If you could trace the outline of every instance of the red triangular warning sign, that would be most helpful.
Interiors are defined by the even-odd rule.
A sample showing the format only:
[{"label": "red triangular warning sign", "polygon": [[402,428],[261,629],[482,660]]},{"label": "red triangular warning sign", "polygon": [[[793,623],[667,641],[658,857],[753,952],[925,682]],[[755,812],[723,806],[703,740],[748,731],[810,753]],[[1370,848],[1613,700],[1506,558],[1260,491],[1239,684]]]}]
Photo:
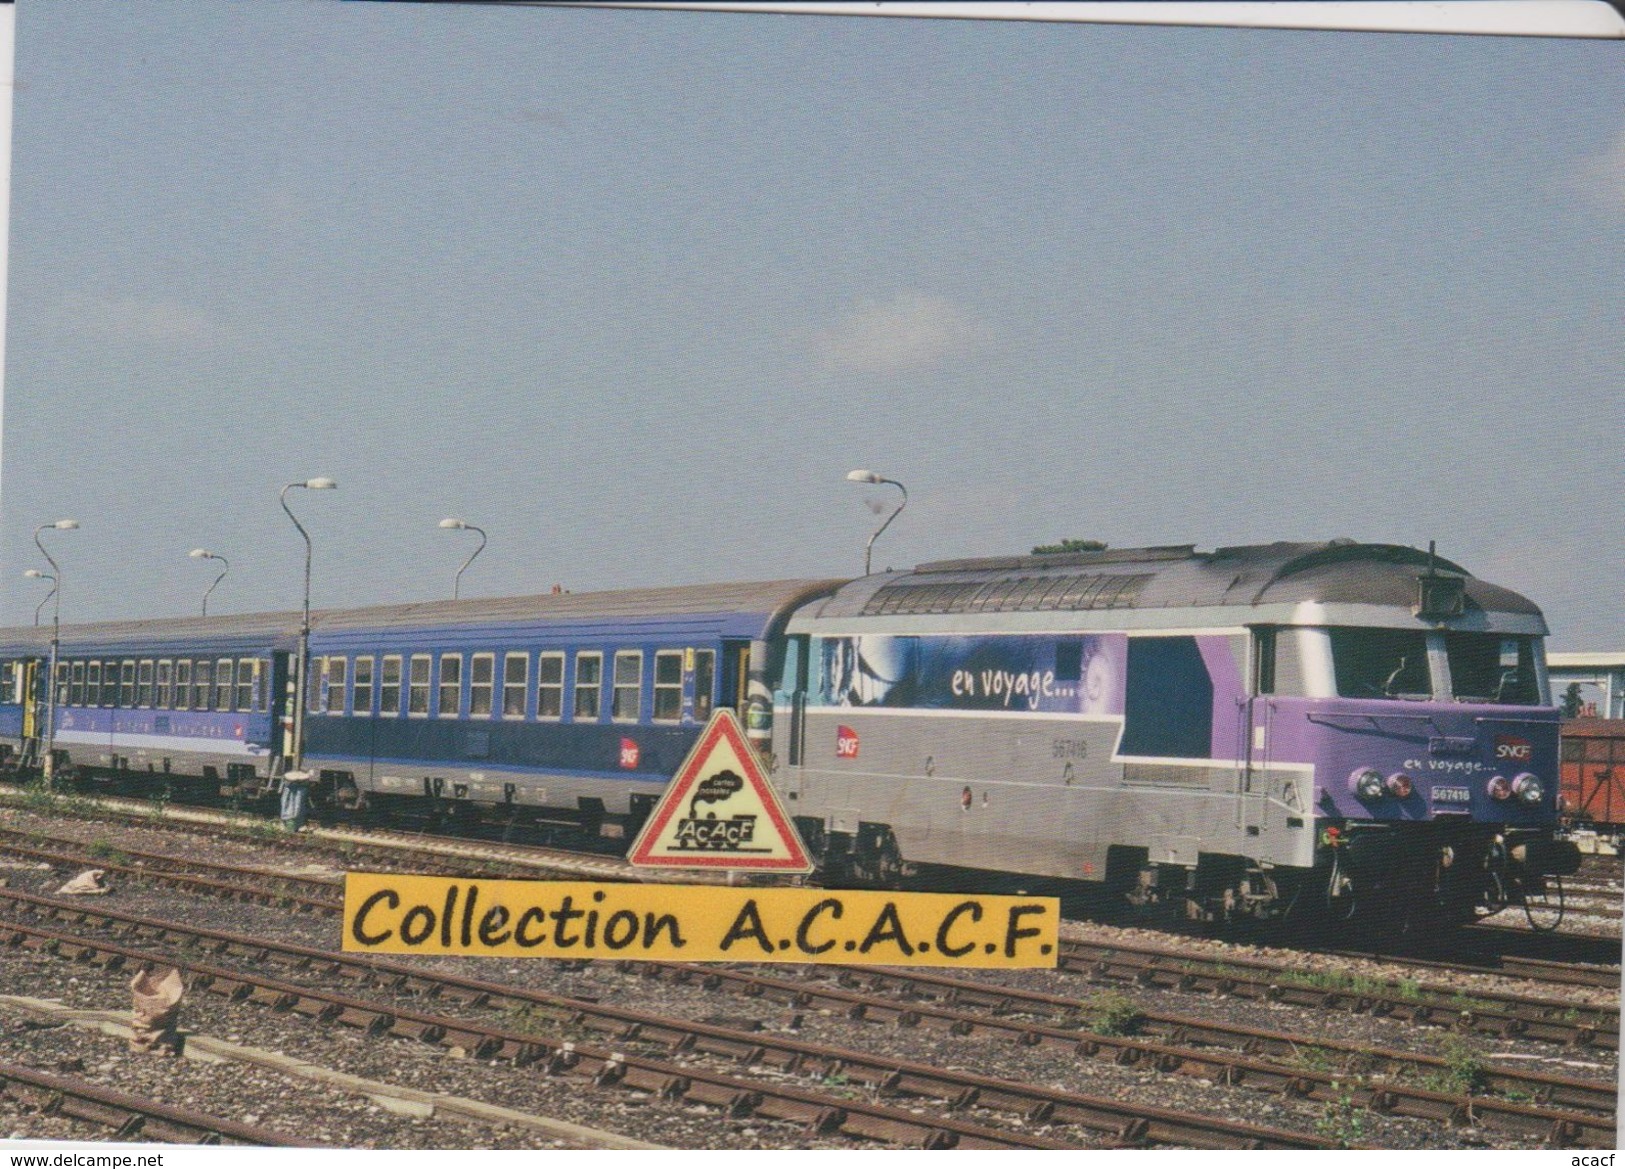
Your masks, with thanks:
[{"label": "red triangular warning sign", "polygon": [[720,709],[712,717],[635,840],[627,860],[633,866],[807,873],[814,869],[805,848],[767,779],[732,709]]}]

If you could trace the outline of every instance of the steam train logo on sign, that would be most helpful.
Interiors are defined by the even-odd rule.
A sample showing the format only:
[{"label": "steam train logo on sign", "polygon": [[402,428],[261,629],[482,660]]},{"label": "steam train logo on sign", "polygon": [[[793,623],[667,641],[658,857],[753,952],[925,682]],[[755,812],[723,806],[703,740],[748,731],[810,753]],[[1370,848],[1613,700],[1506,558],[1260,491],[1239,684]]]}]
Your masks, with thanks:
[{"label": "steam train logo on sign", "polygon": [[628,855],[629,863],[640,866],[707,869],[742,869],[795,873],[811,872],[813,866],[799,838],[760,767],[732,710],[718,710],[651,814]]}]

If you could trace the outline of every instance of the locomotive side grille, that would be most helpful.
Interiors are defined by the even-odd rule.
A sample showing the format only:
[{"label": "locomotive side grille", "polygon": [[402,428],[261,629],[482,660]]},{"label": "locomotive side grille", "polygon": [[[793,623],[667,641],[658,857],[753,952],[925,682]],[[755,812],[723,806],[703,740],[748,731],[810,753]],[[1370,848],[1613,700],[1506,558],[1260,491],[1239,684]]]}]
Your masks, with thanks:
[{"label": "locomotive side grille", "polygon": [[934,583],[900,582],[882,587],[864,604],[863,615],[911,615],[1100,609],[1133,607],[1141,590],[1152,578],[1151,574],[1084,574],[1068,576],[1024,576],[985,583]]}]

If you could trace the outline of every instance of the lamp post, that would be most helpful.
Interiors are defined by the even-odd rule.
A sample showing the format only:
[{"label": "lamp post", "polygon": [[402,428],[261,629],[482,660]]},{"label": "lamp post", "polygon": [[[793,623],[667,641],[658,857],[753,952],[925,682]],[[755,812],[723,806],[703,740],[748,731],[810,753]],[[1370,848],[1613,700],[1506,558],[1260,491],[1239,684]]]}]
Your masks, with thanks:
[{"label": "lamp post", "polygon": [[205,592],[202,599],[202,616],[207,617],[207,606],[208,598],[229,571],[229,560],[225,557],[202,548],[196,548],[189,553],[189,557],[202,560],[207,559],[220,561],[224,566],[221,572]]},{"label": "lamp post", "polygon": [[454,600],[459,598],[460,590],[460,580],[463,572],[483,550],[488,539],[484,530],[463,520],[455,518],[444,518],[437,526],[442,529],[457,530],[468,530],[478,533],[480,537],[480,543],[459,569],[454,580]]},{"label": "lamp post", "polygon": [[36,569],[30,569],[25,571],[23,575],[27,578],[48,580],[52,582],[52,588],[36,607],[34,618],[35,628],[40,624],[40,614],[44,605],[56,595],[56,578],[50,574],[42,572]]},{"label": "lamp post", "polygon": [[876,485],[889,484],[898,488],[902,494],[902,501],[898,506],[869,538],[865,550],[865,576],[871,572],[872,547],[875,541],[901,512],[907,504],[907,491],[903,484],[894,479],[884,477],[870,470],[857,469],[849,472],[845,478],[849,481]]},{"label": "lamp post", "polygon": [[302,771],[303,747],[303,725],[306,700],[310,622],[310,590],[312,547],[310,537],[288,506],[286,499],[287,491],[296,488],[319,490],[336,489],[336,480],[324,476],[286,485],[280,492],[279,503],[305,541],[304,587],[301,631],[297,670],[293,719],[293,744],[292,767],[284,770]]},{"label": "lamp post", "polygon": [[76,530],[79,526],[78,520],[64,519],[38,526],[34,533],[34,541],[54,572],[52,597],[53,601],[53,621],[47,680],[47,700],[44,754],[42,765],[42,775],[47,788],[54,784],[54,725],[57,684],[56,680],[59,651],[60,617],[60,567],[47,551],[39,538],[44,530]]}]

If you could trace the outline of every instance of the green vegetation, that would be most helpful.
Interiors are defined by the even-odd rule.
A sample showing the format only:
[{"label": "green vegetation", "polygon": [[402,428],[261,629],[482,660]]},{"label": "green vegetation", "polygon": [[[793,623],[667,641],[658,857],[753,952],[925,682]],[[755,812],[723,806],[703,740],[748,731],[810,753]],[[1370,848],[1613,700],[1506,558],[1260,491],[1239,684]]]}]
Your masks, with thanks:
[{"label": "green vegetation", "polygon": [[[1362,1109],[1356,1105],[1352,1096],[1347,1090],[1340,1090],[1337,1098],[1325,1104],[1322,1115],[1315,1123],[1316,1133],[1334,1142],[1339,1148],[1351,1148],[1363,1143],[1366,1137],[1367,1121]],[[1335,1081],[1332,1086],[1334,1090],[1339,1090],[1340,1086]]]},{"label": "green vegetation", "polygon": [[1129,1035],[1135,1033],[1144,1021],[1143,1012],[1133,1000],[1122,994],[1114,991],[1106,991],[1079,1002],[1081,1023],[1086,1029],[1096,1034],[1111,1036]]},{"label": "green vegetation", "polygon": [[1107,543],[1089,539],[1067,538],[1056,543],[1036,546],[1032,549],[1032,555],[1045,555],[1078,552],[1088,552],[1103,551],[1107,549]]}]

